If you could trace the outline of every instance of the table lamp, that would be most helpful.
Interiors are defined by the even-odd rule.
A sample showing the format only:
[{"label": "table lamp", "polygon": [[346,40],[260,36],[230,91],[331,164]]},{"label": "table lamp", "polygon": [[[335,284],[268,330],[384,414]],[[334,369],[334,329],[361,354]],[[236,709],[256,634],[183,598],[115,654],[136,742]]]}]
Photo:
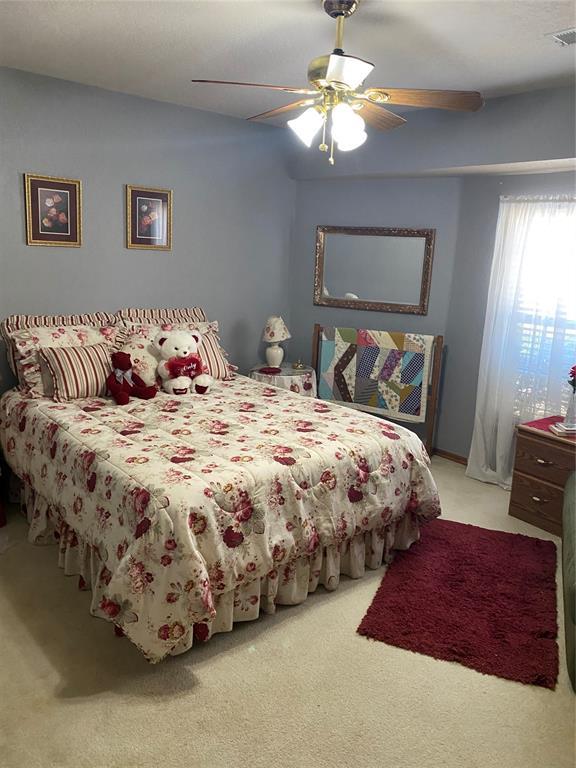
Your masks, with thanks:
[{"label": "table lamp", "polygon": [[282,317],[278,316],[270,316],[267,320],[264,329],[262,339],[270,344],[266,350],[266,359],[269,366],[278,368],[281,364],[284,356],[284,351],[279,342],[284,341],[292,337]]}]

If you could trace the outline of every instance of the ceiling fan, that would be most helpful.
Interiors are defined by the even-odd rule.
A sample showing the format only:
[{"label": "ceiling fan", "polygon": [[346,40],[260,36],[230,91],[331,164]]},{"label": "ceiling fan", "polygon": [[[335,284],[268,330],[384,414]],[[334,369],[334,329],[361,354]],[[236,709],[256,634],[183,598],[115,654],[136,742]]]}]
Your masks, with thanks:
[{"label": "ceiling fan", "polygon": [[[378,130],[387,131],[403,125],[407,119],[388,110],[384,105],[398,105],[426,108],[435,108],[459,111],[475,111],[483,107],[482,95],[475,91],[433,90],[372,87],[361,90],[364,82],[375,66],[368,61],[343,53],[343,22],[357,10],[359,0],[324,0],[323,7],[326,13],[336,20],[336,41],[333,53],[312,59],[308,67],[308,80],[311,87],[296,87],[214,80],[192,80],[193,83],[203,83],[263,88],[296,94],[303,98],[248,118],[254,121],[266,120],[299,109],[306,108],[300,115],[286,123],[308,148],[321,130],[322,138],[318,148],[325,153],[330,149],[329,162],[334,165],[334,144],[339,151],[350,151],[362,145],[366,140],[365,123]],[[326,135],[329,128],[330,133],[328,146]]]}]

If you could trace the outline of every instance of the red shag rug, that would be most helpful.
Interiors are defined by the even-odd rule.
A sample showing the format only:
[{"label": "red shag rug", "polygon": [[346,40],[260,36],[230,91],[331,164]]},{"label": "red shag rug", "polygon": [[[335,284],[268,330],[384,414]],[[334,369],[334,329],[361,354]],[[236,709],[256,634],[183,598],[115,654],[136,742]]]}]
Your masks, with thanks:
[{"label": "red shag rug", "polygon": [[558,673],[558,661],[556,599],[556,548],[554,542],[443,520],[435,520],[422,527],[422,539],[405,552],[399,552],[385,575],[372,603],[358,629],[360,634],[389,644],[444,660],[454,661],[486,674],[554,689]]}]

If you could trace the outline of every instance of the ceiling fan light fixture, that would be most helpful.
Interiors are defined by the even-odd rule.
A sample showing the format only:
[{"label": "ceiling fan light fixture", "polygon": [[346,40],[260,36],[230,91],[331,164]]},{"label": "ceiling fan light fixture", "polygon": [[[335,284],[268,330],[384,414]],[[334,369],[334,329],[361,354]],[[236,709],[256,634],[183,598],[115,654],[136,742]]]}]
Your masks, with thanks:
[{"label": "ceiling fan light fixture", "polygon": [[355,150],[365,143],[367,139],[367,135],[366,131],[362,130],[349,137],[343,138],[336,142],[337,150],[345,152]]},{"label": "ceiling fan light fixture", "polygon": [[339,86],[348,89],[354,90],[360,86],[368,76],[374,68],[373,64],[359,58],[343,54],[344,55],[334,53],[329,56],[325,79],[328,85]]},{"label": "ceiling fan light fixture", "polygon": [[348,103],[341,102],[332,109],[331,116],[332,123],[331,132],[332,137],[337,144],[338,148],[344,151],[349,151],[362,145],[367,137],[365,130],[365,122]]},{"label": "ceiling fan light fixture", "polygon": [[325,116],[320,110],[315,107],[310,107],[296,118],[288,121],[287,124],[291,129],[306,146],[310,147],[314,138],[318,133],[324,124]]}]

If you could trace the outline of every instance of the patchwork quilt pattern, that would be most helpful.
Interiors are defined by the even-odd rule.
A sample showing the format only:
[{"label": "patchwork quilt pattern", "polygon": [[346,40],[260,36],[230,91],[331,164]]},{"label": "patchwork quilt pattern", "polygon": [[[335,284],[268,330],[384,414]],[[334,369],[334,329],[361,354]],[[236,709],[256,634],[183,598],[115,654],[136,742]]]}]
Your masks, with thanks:
[{"label": "patchwork quilt pattern", "polygon": [[359,409],[379,413],[387,417],[405,421],[421,422],[425,420],[429,376],[434,336],[349,328],[325,327],[320,332],[319,366],[319,398],[326,400],[341,401]]}]

